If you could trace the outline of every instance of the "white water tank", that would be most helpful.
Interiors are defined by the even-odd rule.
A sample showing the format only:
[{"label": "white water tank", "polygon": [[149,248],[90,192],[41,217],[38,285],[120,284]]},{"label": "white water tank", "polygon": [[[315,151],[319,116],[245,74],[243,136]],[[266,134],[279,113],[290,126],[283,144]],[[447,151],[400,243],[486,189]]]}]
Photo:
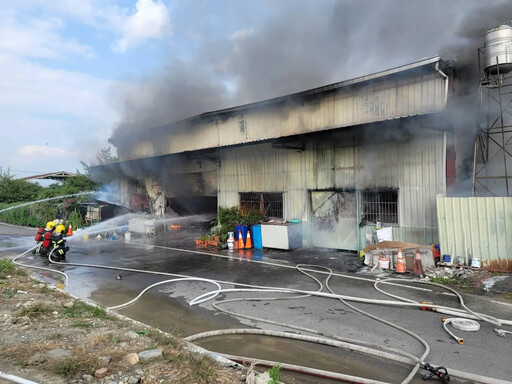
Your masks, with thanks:
[{"label": "white water tank", "polygon": [[488,30],[484,36],[484,45],[483,49],[484,57],[484,71],[489,74],[506,73],[512,71],[512,27],[509,25],[501,25]]}]

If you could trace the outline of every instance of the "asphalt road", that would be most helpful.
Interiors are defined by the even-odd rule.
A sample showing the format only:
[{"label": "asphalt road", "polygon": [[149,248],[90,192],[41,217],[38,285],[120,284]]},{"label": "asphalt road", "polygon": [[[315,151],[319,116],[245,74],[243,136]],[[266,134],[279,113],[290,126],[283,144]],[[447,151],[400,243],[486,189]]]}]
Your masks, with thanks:
[{"label": "asphalt road", "polygon": [[[226,251],[197,253],[191,245],[198,232],[182,230],[155,237],[134,237],[131,242],[91,237],[87,241],[69,239],[68,244],[71,248],[65,265],[50,266],[69,274],[69,291],[79,297],[93,300],[106,307],[129,301],[148,285],[171,278],[167,276],[80,266],[75,263],[118,267],[198,277],[223,281],[222,288],[232,288],[244,284],[283,287],[311,291],[319,290],[318,283],[294,268],[297,263],[322,265],[345,275],[330,277],[329,286],[338,294],[374,299],[393,300],[374,289],[374,276],[355,272],[360,265],[358,257],[348,253],[312,251],[238,253]],[[512,335],[500,338],[494,331],[495,325],[480,321],[479,332],[452,331],[466,341],[461,346],[444,331],[441,319],[447,315],[410,308],[362,303],[351,303],[356,307],[414,332],[426,341],[431,349],[426,361],[458,370],[512,382]],[[316,330],[324,334],[341,336],[395,348],[420,356],[425,348],[411,336],[358,313],[338,300],[319,297],[307,297],[282,300],[238,301],[221,304],[222,308],[244,315]],[[212,284],[194,281],[167,284],[154,288],[135,304],[118,312],[162,329],[185,336],[208,330],[231,328],[253,328],[290,331],[287,327],[221,313],[212,306],[212,302],[227,299],[284,296],[280,294],[240,292],[222,294],[214,300],[195,306],[189,306],[190,300],[215,288]],[[340,352],[331,348],[297,344],[263,338],[222,337],[201,342],[203,346],[221,352],[314,366],[321,369],[336,370],[390,382],[400,382],[410,370],[406,367],[355,353]],[[415,284],[404,278],[406,284],[427,289],[419,290],[396,286],[382,286],[385,290],[412,300],[423,301],[460,308],[456,298],[444,290]],[[31,231],[0,225],[0,255],[14,256],[33,244]],[[504,319],[512,320],[512,305],[493,301],[484,296],[462,295],[470,309]],[[48,261],[40,257],[28,256],[20,260],[27,265],[48,266]],[[59,278],[45,271],[38,277],[52,281]],[[324,283],[325,273],[311,273]],[[307,383],[326,383],[330,381],[313,380]],[[423,382],[418,374],[413,382]],[[452,382],[466,382],[452,378]],[[501,327],[512,331],[512,327]]]}]

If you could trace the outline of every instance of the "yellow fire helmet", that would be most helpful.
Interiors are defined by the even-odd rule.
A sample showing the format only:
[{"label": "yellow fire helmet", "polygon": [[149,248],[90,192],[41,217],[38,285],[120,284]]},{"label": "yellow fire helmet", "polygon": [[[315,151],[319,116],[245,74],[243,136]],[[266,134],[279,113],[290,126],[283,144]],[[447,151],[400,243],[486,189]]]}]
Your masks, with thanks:
[{"label": "yellow fire helmet", "polygon": [[59,224],[58,226],[57,224],[56,231],[58,233],[63,233],[65,230],[65,226],[61,224]]},{"label": "yellow fire helmet", "polygon": [[53,221],[49,221],[48,223],[47,221],[46,228],[53,229],[55,227],[55,223]]}]

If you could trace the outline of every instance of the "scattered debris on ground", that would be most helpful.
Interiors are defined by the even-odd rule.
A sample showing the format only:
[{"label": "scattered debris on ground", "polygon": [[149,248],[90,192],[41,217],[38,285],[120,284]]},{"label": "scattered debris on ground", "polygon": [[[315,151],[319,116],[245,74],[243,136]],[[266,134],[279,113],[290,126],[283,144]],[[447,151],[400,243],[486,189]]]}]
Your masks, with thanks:
[{"label": "scattered debris on ground", "polygon": [[246,369],[223,367],[209,357],[191,352],[177,337],[105,311],[101,308],[87,304],[43,283],[33,280],[21,270],[3,268],[0,273],[0,371],[40,383],[77,383],[133,384],[140,383],[245,383]]},{"label": "scattered debris on ground", "polygon": [[439,267],[427,274],[431,281],[448,285],[462,292],[490,296],[498,296],[507,301],[512,302],[512,275],[508,274],[492,272],[480,269],[476,269],[465,267]]}]

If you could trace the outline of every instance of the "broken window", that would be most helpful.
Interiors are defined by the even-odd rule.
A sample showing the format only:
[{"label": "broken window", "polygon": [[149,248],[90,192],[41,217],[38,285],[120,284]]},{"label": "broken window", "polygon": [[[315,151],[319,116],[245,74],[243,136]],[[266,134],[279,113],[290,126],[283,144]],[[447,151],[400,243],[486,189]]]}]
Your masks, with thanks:
[{"label": "broken window", "polygon": [[240,193],[240,206],[241,210],[255,210],[260,212],[267,217],[278,218],[283,218],[283,192],[250,192],[248,193]]},{"label": "broken window", "polygon": [[387,224],[398,224],[398,190],[392,190],[378,191],[372,190],[374,191],[362,191],[361,195],[362,209],[362,214],[368,223],[373,224],[379,222]]}]

